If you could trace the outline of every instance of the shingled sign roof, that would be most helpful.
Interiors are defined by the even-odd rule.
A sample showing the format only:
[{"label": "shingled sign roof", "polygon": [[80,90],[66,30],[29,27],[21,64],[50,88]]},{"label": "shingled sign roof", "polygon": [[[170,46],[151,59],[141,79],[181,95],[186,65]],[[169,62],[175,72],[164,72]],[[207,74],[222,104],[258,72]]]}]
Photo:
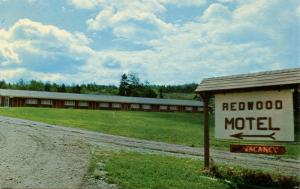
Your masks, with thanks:
[{"label": "shingled sign roof", "polygon": [[204,92],[223,91],[233,90],[240,89],[247,89],[264,87],[285,86],[295,86],[300,84],[300,68],[295,68],[291,69],[277,70],[275,71],[261,72],[249,74],[245,74],[229,76],[221,77],[216,77],[205,79],[200,83],[196,90],[196,92],[200,93]]}]

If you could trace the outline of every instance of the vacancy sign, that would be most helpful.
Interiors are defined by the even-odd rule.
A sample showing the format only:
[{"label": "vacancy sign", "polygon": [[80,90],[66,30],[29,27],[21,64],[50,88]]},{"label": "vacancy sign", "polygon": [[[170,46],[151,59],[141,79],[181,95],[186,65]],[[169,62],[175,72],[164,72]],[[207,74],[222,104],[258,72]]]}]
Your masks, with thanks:
[{"label": "vacancy sign", "polygon": [[293,98],[291,90],[282,90],[278,91],[265,91],[247,92],[235,93],[215,94],[215,134],[216,138],[221,139],[257,140],[276,141],[294,141],[294,129],[293,106]]}]

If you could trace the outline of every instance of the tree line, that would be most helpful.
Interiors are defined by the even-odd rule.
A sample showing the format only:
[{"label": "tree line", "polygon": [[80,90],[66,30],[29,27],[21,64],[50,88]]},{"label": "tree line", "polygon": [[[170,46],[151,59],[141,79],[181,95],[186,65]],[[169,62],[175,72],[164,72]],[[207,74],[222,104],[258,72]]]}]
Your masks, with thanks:
[{"label": "tree line", "polygon": [[3,89],[9,89],[26,90],[39,91],[60,92],[74,93],[91,94],[111,94],[113,95],[118,93],[118,87],[117,87],[113,85],[100,85],[93,83],[77,85],[79,84],[71,84],[69,85],[65,84],[61,84],[32,80],[28,82],[21,79],[18,82],[14,83],[8,83],[4,81],[5,80],[0,81],[0,88]]},{"label": "tree line", "polygon": [[147,81],[141,82],[139,77],[137,73],[131,73],[127,74],[123,74],[121,77],[119,86],[111,85],[99,85],[95,83],[81,84],[61,84],[48,82],[36,81],[38,80],[25,81],[22,79],[17,82],[13,83],[8,82],[4,81],[5,80],[0,81],[0,88],[3,89],[31,90],[36,91],[62,92],[72,93],[91,94],[102,94],[115,95],[126,96],[139,97],[160,98],[164,98],[164,94],[169,93],[194,93],[194,91],[197,86],[198,85],[194,83],[181,85],[152,85]]}]

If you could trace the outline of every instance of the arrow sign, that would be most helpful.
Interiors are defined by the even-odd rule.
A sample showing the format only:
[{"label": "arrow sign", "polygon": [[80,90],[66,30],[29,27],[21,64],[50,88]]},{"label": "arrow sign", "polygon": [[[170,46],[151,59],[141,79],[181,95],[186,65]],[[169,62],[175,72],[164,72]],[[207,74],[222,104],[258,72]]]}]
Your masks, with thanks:
[{"label": "arrow sign", "polygon": [[272,133],[268,135],[247,135],[242,133],[244,132],[239,132],[241,133],[237,133],[229,136],[240,139],[243,139],[245,137],[260,138],[270,138],[274,140],[276,140],[275,136],[274,138],[275,132]]}]

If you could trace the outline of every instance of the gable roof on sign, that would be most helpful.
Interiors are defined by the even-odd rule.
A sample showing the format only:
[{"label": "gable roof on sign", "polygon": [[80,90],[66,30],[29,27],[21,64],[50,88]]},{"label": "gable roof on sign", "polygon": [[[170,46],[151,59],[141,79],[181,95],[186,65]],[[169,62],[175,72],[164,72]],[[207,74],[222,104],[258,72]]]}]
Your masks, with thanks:
[{"label": "gable roof on sign", "polygon": [[172,105],[195,106],[203,106],[202,102],[201,101],[191,100],[187,100],[165,99],[151,98],[131,97],[117,96],[103,95],[81,94],[70,93],[50,92],[35,91],[19,90],[4,89],[0,89],[0,96],[18,97],[23,98],[32,98],[47,99],[68,100],[91,101],[104,102],[127,103],[151,104],[168,105]]},{"label": "gable roof on sign", "polygon": [[263,87],[287,86],[295,86],[300,84],[300,68],[295,68],[291,69],[288,69],[272,71],[254,73],[229,76],[209,78],[205,79],[200,83],[195,91],[199,93],[206,92],[221,91],[225,91],[239,89],[264,88]]}]

